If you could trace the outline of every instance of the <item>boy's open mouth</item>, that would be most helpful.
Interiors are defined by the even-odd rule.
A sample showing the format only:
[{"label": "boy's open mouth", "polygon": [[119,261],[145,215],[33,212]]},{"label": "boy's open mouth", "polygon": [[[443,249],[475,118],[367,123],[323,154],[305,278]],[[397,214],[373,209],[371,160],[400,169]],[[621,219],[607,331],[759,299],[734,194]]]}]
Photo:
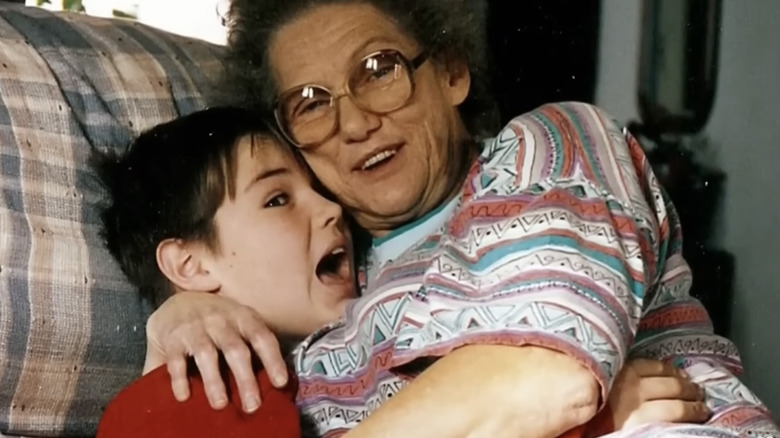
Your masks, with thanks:
[{"label": "boy's open mouth", "polygon": [[325,285],[334,284],[342,284],[346,282],[351,282],[351,273],[350,262],[348,253],[344,247],[338,247],[325,254],[319,262],[316,268],[316,275]]}]

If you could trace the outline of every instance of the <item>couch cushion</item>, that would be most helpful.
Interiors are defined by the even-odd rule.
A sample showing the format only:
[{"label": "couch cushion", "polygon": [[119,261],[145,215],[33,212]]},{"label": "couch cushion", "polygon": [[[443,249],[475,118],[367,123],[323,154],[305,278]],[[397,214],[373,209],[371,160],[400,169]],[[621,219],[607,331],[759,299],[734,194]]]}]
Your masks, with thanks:
[{"label": "couch cushion", "polygon": [[0,433],[42,436],[81,436],[94,434],[104,406],[127,384],[140,374],[145,347],[144,323],[151,309],[128,283],[100,239],[99,212],[107,197],[87,163],[92,149],[124,148],[135,134],[154,125],[205,107],[204,91],[212,88],[221,71],[222,47],[171,35],[128,21],[100,19],[76,14],[60,14],[0,2]]}]

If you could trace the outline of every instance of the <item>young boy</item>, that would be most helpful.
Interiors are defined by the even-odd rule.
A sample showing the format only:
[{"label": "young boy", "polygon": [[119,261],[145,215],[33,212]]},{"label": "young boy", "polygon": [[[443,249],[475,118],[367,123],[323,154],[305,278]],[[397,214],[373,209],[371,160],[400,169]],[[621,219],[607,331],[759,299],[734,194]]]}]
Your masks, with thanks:
[{"label": "young boy", "polygon": [[[316,191],[307,169],[282,142],[259,114],[238,109],[216,108],[195,113],[158,126],[142,134],[121,157],[103,157],[97,165],[113,201],[103,214],[106,244],[131,282],[138,287],[142,295],[158,304],[174,293],[186,290],[227,296],[257,311],[278,337],[294,343],[326,324],[338,320],[355,293],[351,271],[351,241],[339,207]],[[167,373],[157,370],[138,381],[111,405],[101,426],[101,436],[116,436],[122,416],[133,423],[131,431],[138,437],[141,418],[153,429],[163,423],[179,423],[170,433],[181,433],[181,427],[193,425],[192,421],[174,421],[178,414],[198,404],[178,407],[170,392]],[[215,414],[203,427],[219,422],[230,425],[232,436],[240,436],[241,425],[256,424],[264,409],[270,417],[278,417],[278,406],[271,402],[267,394],[261,412],[251,418],[241,415],[241,407],[212,412],[204,400],[197,420],[204,421],[208,415]],[[261,433],[286,437],[266,424]],[[141,412],[152,410],[139,418],[125,409],[135,407]],[[160,436],[165,430],[145,429]],[[111,412],[123,413],[108,421]]]}]

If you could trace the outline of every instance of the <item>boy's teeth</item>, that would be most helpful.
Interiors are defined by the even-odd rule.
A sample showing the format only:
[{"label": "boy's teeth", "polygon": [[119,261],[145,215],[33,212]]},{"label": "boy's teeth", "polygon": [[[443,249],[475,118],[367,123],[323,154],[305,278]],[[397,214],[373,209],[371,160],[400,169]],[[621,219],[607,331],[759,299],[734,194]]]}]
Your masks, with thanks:
[{"label": "boy's teeth", "polygon": [[345,252],[345,249],[343,248],[337,248],[332,251],[331,255],[337,255],[341,254]]},{"label": "boy's teeth", "polygon": [[396,150],[387,150],[389,151],[384,151],[377,154],[366,161],[362,167],[363,171],[370,167],[396,154]]}]

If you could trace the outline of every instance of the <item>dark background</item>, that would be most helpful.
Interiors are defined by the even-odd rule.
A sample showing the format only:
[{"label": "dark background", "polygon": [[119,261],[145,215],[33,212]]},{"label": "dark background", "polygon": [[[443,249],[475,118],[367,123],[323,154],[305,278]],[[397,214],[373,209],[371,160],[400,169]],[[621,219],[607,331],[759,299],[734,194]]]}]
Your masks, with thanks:
[{"label": "dark background", "polygon": [[493,80],[494,94],[498,100],[503,122],[545,103],[570,100],[594,102],[598,56],[601,0],[521,0],[517,1],[501,0],[488,0],[489,13],[488,36],[492,55],[494,70]]}]

